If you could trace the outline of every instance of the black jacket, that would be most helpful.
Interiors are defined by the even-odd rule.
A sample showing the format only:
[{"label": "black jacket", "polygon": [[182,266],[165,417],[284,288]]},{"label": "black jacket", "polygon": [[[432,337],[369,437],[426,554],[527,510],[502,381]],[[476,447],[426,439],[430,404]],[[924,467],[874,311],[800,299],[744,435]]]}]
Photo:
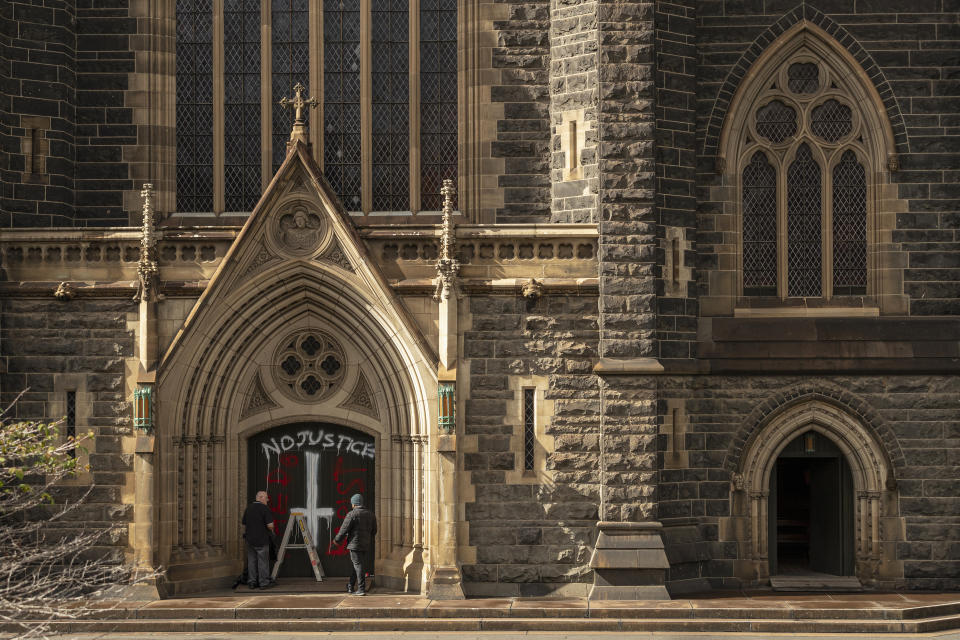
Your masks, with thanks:
[{"label": "black jacket", "polygon": [[347,549],[357,551],[368,551],[372,546],[377,530],[377,519],[373,512],[363,507],[351,509],[344,520],[334,540],[334,544],[339,544],[346,536],[348,541]]},{"label": "black jacket", "polygon": [[267,525],[274,522],[272,513],[268,506],[256,501],[247,506],[242,518],[242,523],[245,527],[244,537],[250,546],[257,547],[265,546],[270,543],[271,533]]}]

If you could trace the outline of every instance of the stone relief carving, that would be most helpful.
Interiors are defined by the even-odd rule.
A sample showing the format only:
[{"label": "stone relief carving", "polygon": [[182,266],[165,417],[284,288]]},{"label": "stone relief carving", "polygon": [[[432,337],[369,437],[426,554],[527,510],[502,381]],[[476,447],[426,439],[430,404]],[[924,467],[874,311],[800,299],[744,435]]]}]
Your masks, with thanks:
[{"label": "stone relief carving", "polygon": [[257,271],[266,264],[279,259],[271,253],[263,244],[261,244],[259,250],[250,263],[244,270],[241,277],[245,279]]},{"label": "stone relief carving", "polygon": [[70,283],[66,282],[60,282],[53,295],[57,300],[64,301],[72,300],[76,295],[76,291]]},{"label": "stone relief carving", "polygon": [[731,476],[731,482],[735,491],[743,491],[745,487],[745,483],[743,475],[740,473],[733,473]]},{"label": "stone relief carving", "polygon": [[247,400],[240,414],[240,418],[242,419],[269,409],[278,406],[270,397],[264,388],[258,371],[254,377],[245,394],[247,398]]},{"label": "stone relief carving", "polygon": [[320,260],[331,263],[343,269],[351,272],[355,272],[354,268],[337,240],[334,238],[328,247],[320,257]]},{"label": "stone relief carving", "polygon": [[323,222],[319,216],[301,209],[280,216],[276,232],[279,245],[294,255],[302,255],[309,254],[316,250],[323,236]]},{"label": "stone relief carving", "polygon": [[373,397],[373,393],[362,372],[360,372],[353,389],[348,397],[340,406],[344,408],[358,411],[379,420],[379,412]]}]

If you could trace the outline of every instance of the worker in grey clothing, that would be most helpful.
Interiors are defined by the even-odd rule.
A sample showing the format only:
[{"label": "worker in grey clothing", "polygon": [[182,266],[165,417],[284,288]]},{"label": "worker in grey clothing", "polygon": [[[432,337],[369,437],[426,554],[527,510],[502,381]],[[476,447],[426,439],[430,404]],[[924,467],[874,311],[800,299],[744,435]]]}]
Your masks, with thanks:
[{"label": "worker in grey clothing", "polygon": [[375,514],[363,506],[363,498],[361,494],[354,494],[351,498],[352,509],[347,515],[340,527],[339,531],[332,542],[339,545],[343,539],[347,539],[347,545],[355,573],[348,579],[347,592],[362,596],[366,594],[366,568],[369,564],[368,560],[369,552],[372,548],[377,530],[377,520]]}]

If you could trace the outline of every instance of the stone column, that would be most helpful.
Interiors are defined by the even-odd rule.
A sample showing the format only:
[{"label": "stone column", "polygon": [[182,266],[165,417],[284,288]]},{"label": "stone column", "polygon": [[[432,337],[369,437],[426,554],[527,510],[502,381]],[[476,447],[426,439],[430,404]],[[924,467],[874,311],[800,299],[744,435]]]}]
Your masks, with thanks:
[{"label": "stone column", "polygon": [[591,599],[669,599],[665,586],[668,565],[657,519],[657,375],[662,373],[656,336],[657,221],[655,207],[654,135],[655,131],[653,54],[654,7],[652,2],[600,0],[596,3],[598,54],[597,144],[600,305],[600,360],[595,370],[601,377],[601,499],[598,541],[590,563],[596,574]]},{"label": "stone column", "polygon": [[464,599],[461,574],[457,557],[457,512],[458,508],[456,435],[440,434],[437,439],[437,454],[438,502],[437,506],[438,524],[438,533],[435,554],[435,568],[427,590],[427,597],[434,599]]},{"label": "stone column", "polygon": [[436,547],[433,554],[435,568],[428,585],[427,595],[434,599],[463,599],[462,579],[457,554],[457,527],[459,507],[457,491],[458,475],[458,454],[456,444],[456,393],[459,337],[457,320],[459,313],[457,279],[460,267],[456,254],[456,236],[452,218],[454,189],[452,180],[444,180],[442,191],[444,199],[439,258],[436,266],[438,277],[434,299],[438,302],[439,359],[438,384],[453,389],[454,394],[449,403],[442,402],[438,415],[440,422],[436,432],[437,526]]}]

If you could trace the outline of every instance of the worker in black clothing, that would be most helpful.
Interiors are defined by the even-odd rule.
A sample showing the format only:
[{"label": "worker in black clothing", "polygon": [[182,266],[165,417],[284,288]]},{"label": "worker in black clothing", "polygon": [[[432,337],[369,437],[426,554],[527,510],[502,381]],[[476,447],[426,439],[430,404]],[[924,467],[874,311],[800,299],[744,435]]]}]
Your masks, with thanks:
[{"label": "worker in black clothing", "polygon": [[274,532],[274,519],[272,513],[267,505],[269,498],[267,492],[259,491],[254,502],[247,507],[243,515],[242,522],[245,528],[244,536],[246,540],[247,549],[248,585],[251,589],[266,589],[271,586],[270,567],[270,539]]},{"label": "worker in black clothing", "polygon": [[374,538],[377,532],[377,519],[373,512],[363,507],[363,498],[361,494],[354,494],[351,498],[352,510],[347,514],[332,544],[339,544],[346,536],[348,543],[347,545],[355,573],[348,579],[347,592],[360,596],[366,595],[366,575],[365,570],[368,565],[368,556],[373,544]]}]

